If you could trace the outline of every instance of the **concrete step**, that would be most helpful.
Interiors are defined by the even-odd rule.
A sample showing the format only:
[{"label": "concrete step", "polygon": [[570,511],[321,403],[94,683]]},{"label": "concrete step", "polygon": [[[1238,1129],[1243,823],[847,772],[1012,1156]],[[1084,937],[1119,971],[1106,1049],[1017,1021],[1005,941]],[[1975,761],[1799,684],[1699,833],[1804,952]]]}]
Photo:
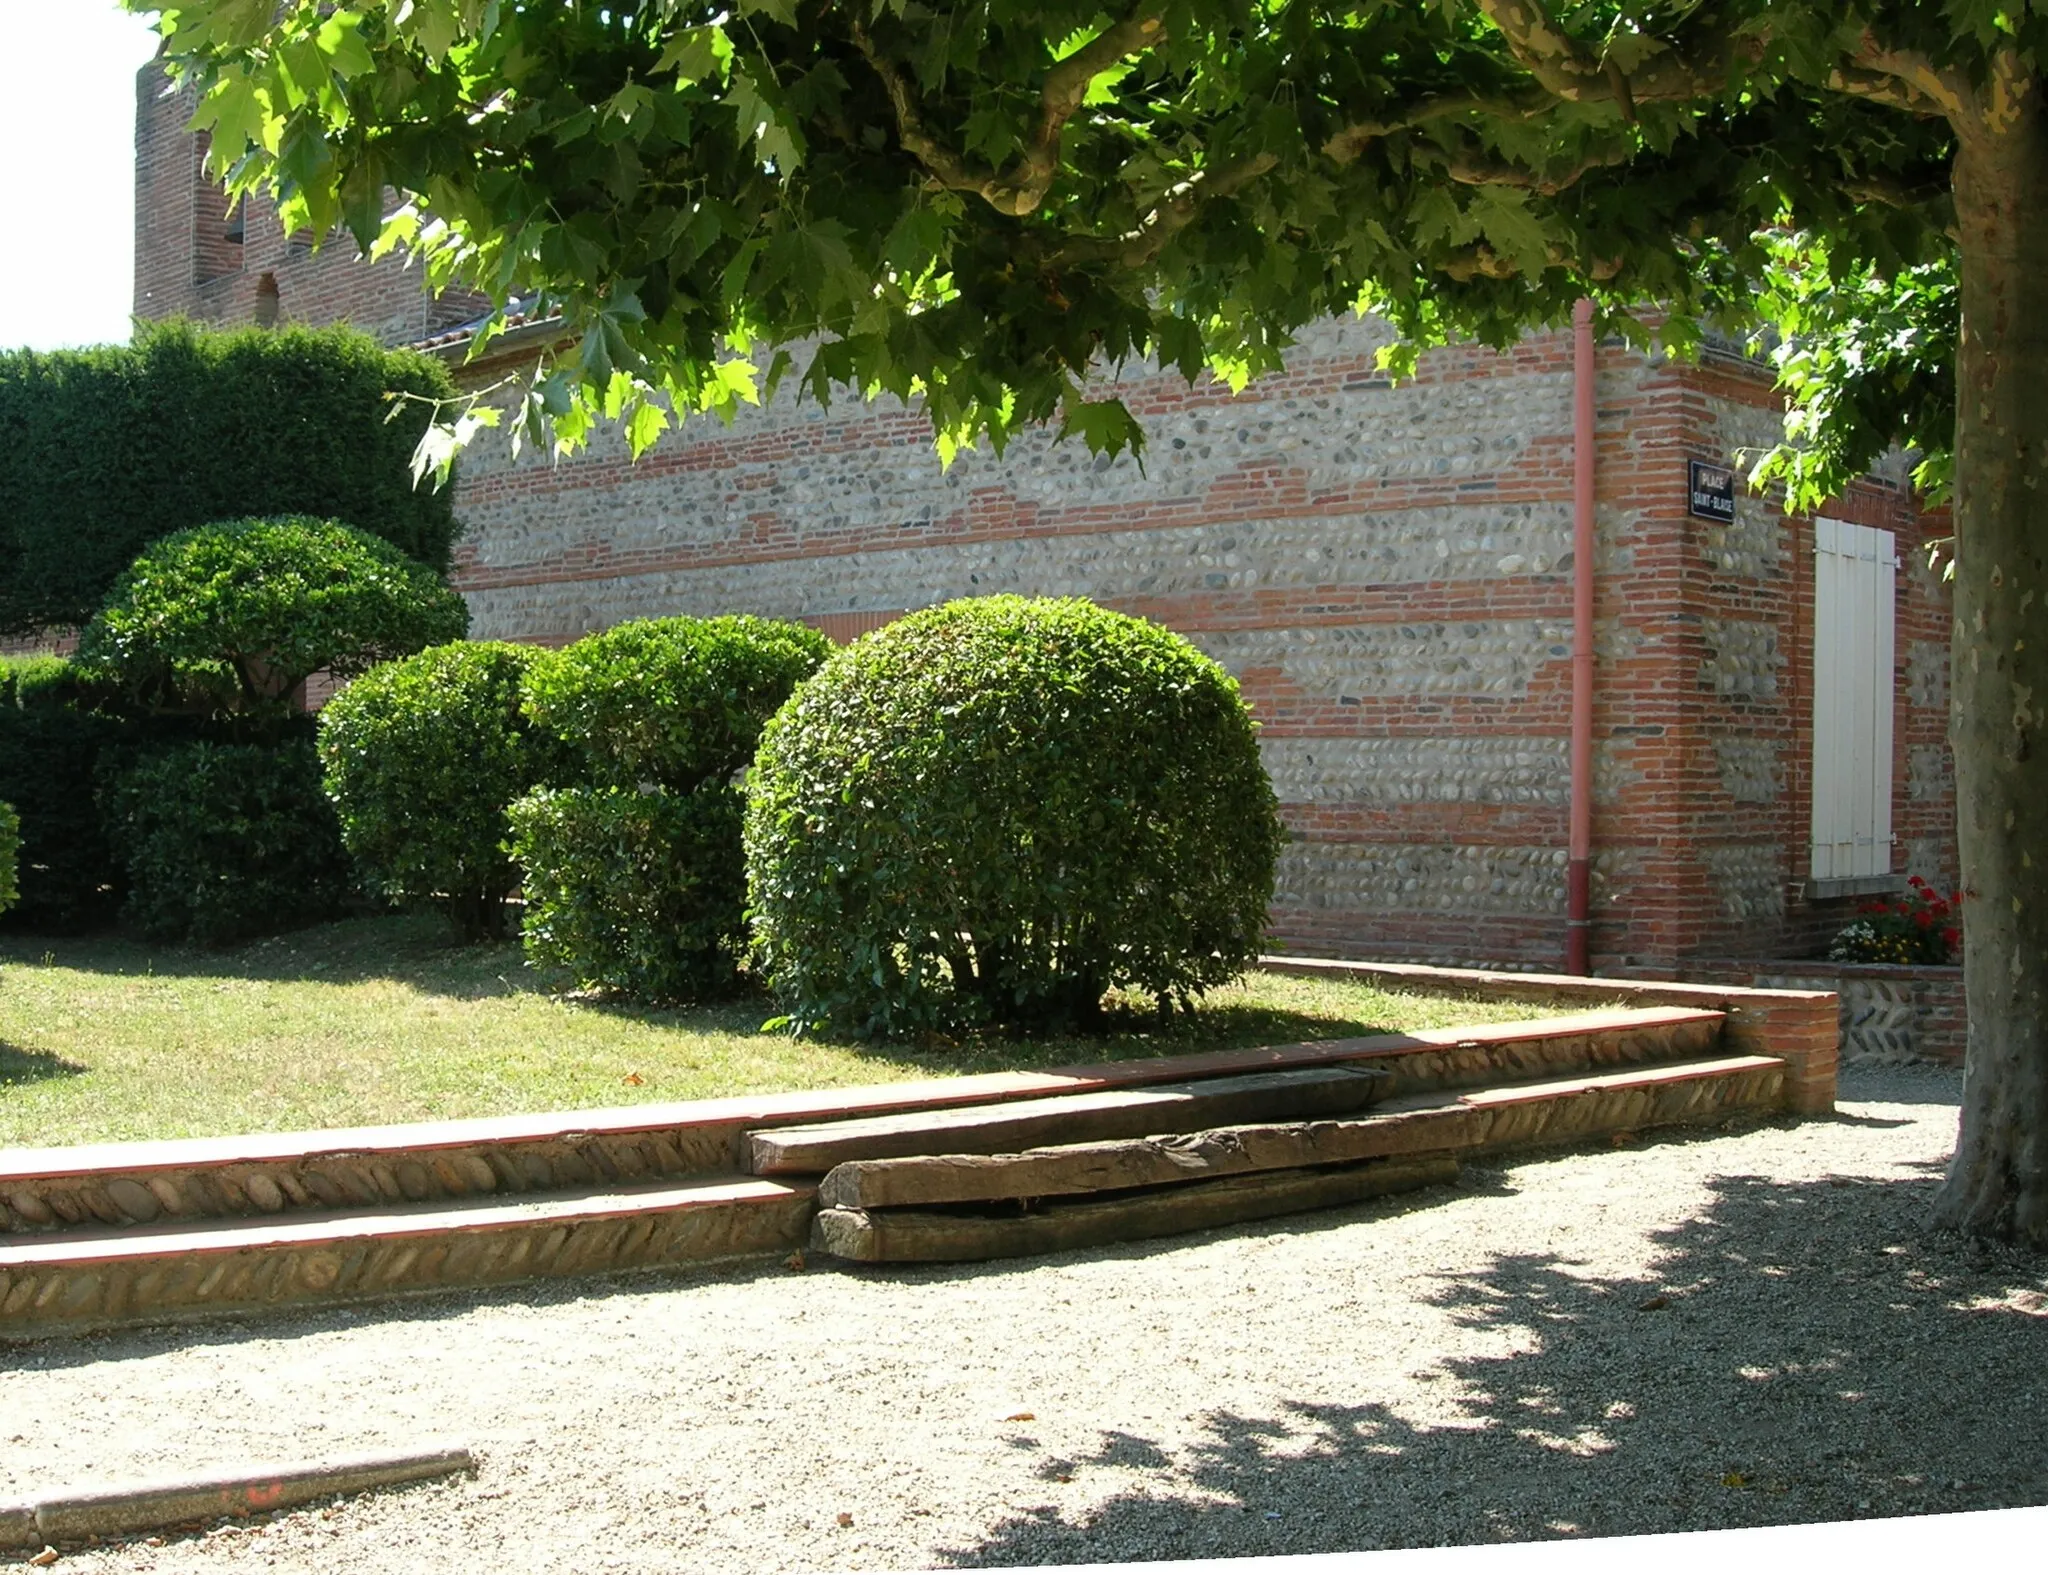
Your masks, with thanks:
[{"label": "concrete step", "polygon": [[1414,1095],[1357,1118],[1235,1127],[1127,1141],[1052,1146],[1012,1155],[965,1154],[853,1161],[825,1175],[811,1240],[817,1251],[859,1262],[979,1261],[1167,1235],[1382,1196],[1451,1179],[1461,1158],[1677,1125],[1704,1124],[1781,1109],[1787,1066],[1780,1057],[1734,1056],[1462,1091]]},{"label": "concrete step", "polygon": [[1718,1012],[1657,1007],[1485,1025],[836,1090],[376,1127],[0,1151],[0,1241],[98,1226],[113,1229],[215,1219],[295,1218],[304,1214],[628,1186],[745,1170],[751,1134],[840,1120],[1048,1099],[1266,1072],[1347,1065],[1382,1070],[1388,1094],[1666,1061],[1708,1052],[1719,1030]]},{"label": "concrete step", "polygon": [[659,1182],[532,1197],[404,1204],[363,1210],[307,1211],[291,1217],[71,1229],[0,1243],[0,1340],[302,1304],[329,1304],[433,1289],[699,1263],[802,1246],[814,1207],[813,1188],[752,1177],[724,1176],[682,1184]]},{"label": "concrete step", "polygon": [[[1375,1195],[1437,1177],[1459,1152],[1575,1137],[1599,1125],[1646,1126],[1718,1110],[1723,1097],[1691,1086],[1713,1076],[1766,1102],[1783,1068],[1749,1057],[1713,1070],[1668,1065],[1716,1042],[1720,1013],[1655,1007],[1513,1023],[831,1091],[379,1128],[0,1152],[0,1341],[134,1323],[786,1251],[806,1241],[817,1205],[810,1179],[849,1154],[930,1154],[941,1131],[955,1148],[1010,1149],[1266,1123],[1340,1131],[1361,1116],[1379,1147],[1256,1171],[1238,1166],[1239,1186],[1212,1191],[1197,1213],[1210,1224]],[[1192,1204],[1097,1210],[1073,1242],[1164,1233],[1163,1218],[1196,1218]],[[760,1156],[791,1179],[732,1174]]]}]

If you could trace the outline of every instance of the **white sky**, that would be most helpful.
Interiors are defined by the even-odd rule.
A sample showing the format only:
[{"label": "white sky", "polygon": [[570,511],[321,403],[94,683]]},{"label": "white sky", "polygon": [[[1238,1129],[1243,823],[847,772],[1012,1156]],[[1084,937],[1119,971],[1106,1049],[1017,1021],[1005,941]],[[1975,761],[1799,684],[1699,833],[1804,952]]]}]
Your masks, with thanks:
[{"label": "white sky", "polygon": [[124,342],[129,338],[132,282],[134,74],[154,52],[155,38],[145,19],[118,11],[114,0],[0,0],[0,181],[0,349]]}]

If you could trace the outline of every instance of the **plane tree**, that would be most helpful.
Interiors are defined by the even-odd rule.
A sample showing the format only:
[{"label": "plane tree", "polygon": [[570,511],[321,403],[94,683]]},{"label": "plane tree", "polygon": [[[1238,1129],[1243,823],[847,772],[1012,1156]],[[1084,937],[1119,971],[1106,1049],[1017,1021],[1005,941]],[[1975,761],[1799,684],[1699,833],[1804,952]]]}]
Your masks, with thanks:
[{"label": "plane tree", "polygon": [[[1685,350],[1706,323],[1775,303],[1808,323],[1802,402],[1816,458],[1780,468],[1808,498],[1896,439],[1917,443],[1955,478],[1953,709],[1971,1030],[1962,1128],[1939,1217],[1971,1231],[2048,1245],[2048,787],[2037,755],[2048,702],[2048,636],[2028,641],[2048,574],[2048,404],[2035,391],[2048,372],[2048,0],[897,0],[171,0],[160,7],[169,65],[195,84],[214,167],[235,190],[271,192],[290,224],[416,255],[434,282],[542,299],[563,317],[568,348],[536,368],[514,410],[517,435],[575,445],[609,417],[638,452],[682,415],[731,409],[794,376],[820,398],[848,390],[921,398],[943,451],[1046,421],[1102,450],[1141,445],[1142,431],[1088,374],[1135,355],[1240,382],[1281,365],[1293,330],[1322,314],[1368,307],[1400,330],[1393,364],[1448,336],[1504,345],[1590,296],[1609,329]],[[1886,309],[1926,330],[1884,340],[1898,376],[1875,377],[1841,347]],[[479,405],[452,424],[465,432],[497,416]]]}]

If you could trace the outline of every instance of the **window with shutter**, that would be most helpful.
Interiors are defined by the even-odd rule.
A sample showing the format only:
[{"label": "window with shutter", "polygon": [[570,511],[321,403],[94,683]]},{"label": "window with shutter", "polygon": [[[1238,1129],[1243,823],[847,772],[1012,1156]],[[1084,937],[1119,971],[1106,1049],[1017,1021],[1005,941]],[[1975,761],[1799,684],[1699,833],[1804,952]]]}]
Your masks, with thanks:
[{"label": "window with shutter", "polygon": [[1824,518],[1816,520],[1815,573],[1811,875],[1816,882],[1866,879],[1890,874],[1894,681],[1894,598],[1897,564],[1893,533]]}]

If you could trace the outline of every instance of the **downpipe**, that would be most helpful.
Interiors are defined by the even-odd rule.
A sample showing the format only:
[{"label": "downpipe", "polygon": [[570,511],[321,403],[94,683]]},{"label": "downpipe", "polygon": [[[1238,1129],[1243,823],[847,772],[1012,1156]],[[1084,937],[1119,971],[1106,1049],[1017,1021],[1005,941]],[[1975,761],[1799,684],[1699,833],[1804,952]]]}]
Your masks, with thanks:
[{"label": "downpipe", "polygon": [[1574,308],[1574,416],[1573,635],[1571,664],[1570,789],[1565,972],[1581,977],[1590,974],[1590,874],[1592,850],[1595,542],[1595,355],[1592,300],[1581,298]]}]

